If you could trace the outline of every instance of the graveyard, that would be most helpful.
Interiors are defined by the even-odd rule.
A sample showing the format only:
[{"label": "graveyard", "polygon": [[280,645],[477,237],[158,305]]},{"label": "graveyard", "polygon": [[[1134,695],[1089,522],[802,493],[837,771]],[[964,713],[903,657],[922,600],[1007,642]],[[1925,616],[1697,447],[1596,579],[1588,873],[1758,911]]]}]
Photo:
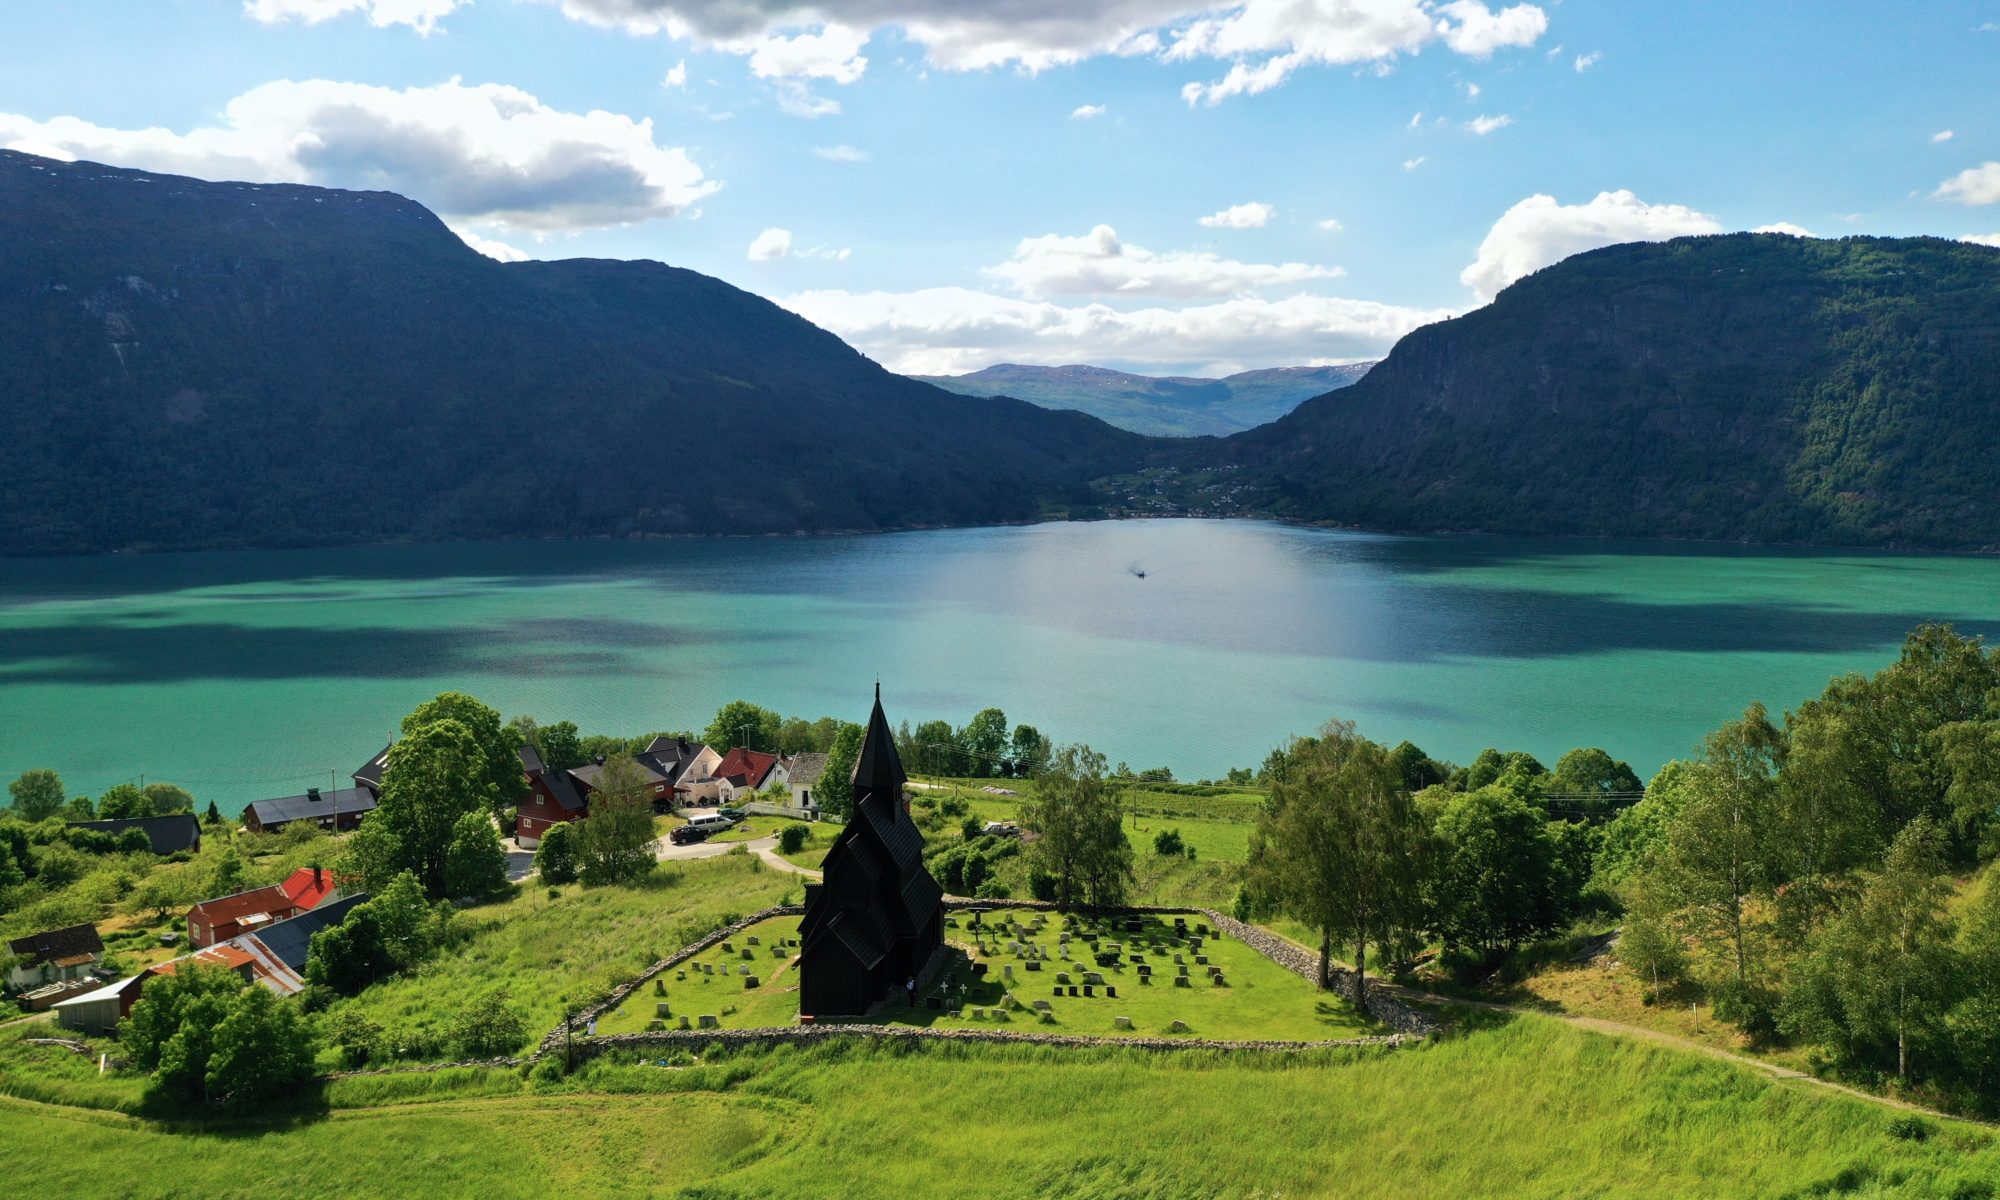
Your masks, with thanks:
[{"label": "graveyard", "polygon": [[[946,917],[944,967],[921,988],[914,1008],[897,996],[866,1019],[872,1023],[1114,1038],[1179,1037],[1202,1040],[1313,1041],[1341,1039],[1388,1032],[1337,997],[1324,993],[1241,942],[1224,936],[1200,917],[1144,914],[1082,915],[1022,909],[953,912]],[[597,1021],[598,1034],[705,1028],[740,1029],[787,1027],[798,1024],[797,917],[767,920],[667,970]]]}]

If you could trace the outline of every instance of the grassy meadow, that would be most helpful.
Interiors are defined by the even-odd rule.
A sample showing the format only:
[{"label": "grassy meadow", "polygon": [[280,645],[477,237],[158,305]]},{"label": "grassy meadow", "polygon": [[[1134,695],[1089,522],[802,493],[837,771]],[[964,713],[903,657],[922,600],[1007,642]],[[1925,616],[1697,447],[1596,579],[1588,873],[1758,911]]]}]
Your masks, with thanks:
[{"label": "grassy meadow", "polygon": [[567,1078],[500,1070],[340,1080],[292,1116],[177,1128],[102,1112],[0,1099],[0,1168],[55,1195],[261,1195],[306,1181],[341,1196],[631,1196],[835,1198],[859,1194],[1007,1198],[1392,1197],[1412,1200],[1541,1197],[1653,1200],[1828,1196],[1957,1200],[1994,1196],[2000,1153],[1991,1130],[1938,1121],[1920,1138],[1897,1136],[1883,1107],[1757,1076],[1695,1055],[1592,1034],[1526,1015],[1420,1049],[1242,1056],[964,1046],[894,1047],[861,1043],[716,1054],[701,1062],[594,1061]]}]

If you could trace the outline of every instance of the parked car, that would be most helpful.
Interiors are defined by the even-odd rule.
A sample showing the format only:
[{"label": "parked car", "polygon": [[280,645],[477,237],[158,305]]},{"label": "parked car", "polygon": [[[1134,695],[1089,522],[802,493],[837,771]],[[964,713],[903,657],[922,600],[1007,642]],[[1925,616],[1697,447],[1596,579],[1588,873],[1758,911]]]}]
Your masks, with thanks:
[{"label": "parked car", "polygon": [[733,823],[740,822],[746,818],[748,814],[743,808],[731,806],[718,808],[716,815],[726,818]]},{"label": "parked car", "polygon": [[669,839],[672,844],[679,845],[697,844],[707,839],[709,831],[705,828],[691,824],[677,827],[670,831]]}]

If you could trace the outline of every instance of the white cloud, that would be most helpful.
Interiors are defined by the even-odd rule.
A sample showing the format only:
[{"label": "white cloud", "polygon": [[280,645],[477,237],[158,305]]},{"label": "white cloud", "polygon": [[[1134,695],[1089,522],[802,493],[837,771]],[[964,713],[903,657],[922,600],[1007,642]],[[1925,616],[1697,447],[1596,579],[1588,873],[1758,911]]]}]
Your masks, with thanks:
[{"label": "white cloud", "polygon": [[1930,142],[1934,144],[1943,143],[1952,140],[1955,136],[1955,131],[1948,129],[1944,129],[1939,131],[1931,136]]},{"label": "white cloud", "polygon": [[786,229],[773,227],[763,230],[750,244],[747,251],[747,260],[754,262],[766,262],[786,257],[790,254],[792,245],[792,234]]},{"label": "white cloud", "polygon": [[1420,166],[1427,160],[1424,156],[1418,156],[1413,158],[1405,160],[1402,164],[1403,170],[1407,172],[1416,170]]},{"label": "white cloud", "polygon": [[373,26],[382,27],[400,24],[409,26],[421,34],[427,35],[436,29],[437,22],[469,0],[244,0],[244,12],[251,18],[267,24],[295,20],[308,24],[316,24],[352,12],[362,12]]},{"label": "white cloud", "polygon": [[1412,117],[1408,123],[1407,128],[1412,131],[1418,130],[1421,126],[1423,121],[1424,115],[1423,111],[1418,111]]},{"label": "white cloud", "polygon": [[1755,233],[1770,233],[1785,234],[1798,237],[1812,238],[1817,236],[1811,231],[1793,223],[1780,221],[1756,227],[1749,231]]},{"label": "white cloud", "polygon": [[1481,94],[1482,90],[1476,83],[1466,82],[1462,85],[1468,101],[1475,99]]},{"label": "white cloud", "polygon": [[1994,247],[2000,247],[2000,232],[1990,234],[1978,235],[1968,235],[1961,238],[1959,240],[1971,243]]},{"label": "white cloud", "polygon": [[1343,224],[1338,219],[1332,218],[1326,218],[1321,220],[1317,223],[1319,228],[1324,231],[1331,232],[1339,232],[1344,228]]},{"label": "white cloud", "polygon": [[1276,211],[1272,205],[1260,202],[1248,202],[1229,207],[1210,215],[1199,218],[1198,222],[1202,227],[1241,230],[1265,227],[1272,219]]},{"label": "white cloud", "polygon": [[774,81],[773,86],[780,110],[788,115],[808,119],[815,119],[825,116],[837,115],[843,110],[839,101],[817,95],[804,83],[795,79],[781,78]]},{"label": "white cloud", "polygon": [[846,163],[860,163],[870,161],[871,155],[866,151],[848,144],[815,147],[812,152],[817,156],[830,161]]},{"label": "white cloud", "polygon": [[1546,194],[1536,194],[1517,203],[1499,218],[1483,240],[1474,261],[1461,272],[1461,280],[1487,301],[1509,284],[1534,271],[1585,250],[1625,242],[1664,240],[1683,235],[1719,233],[1723,227],[1711,216],[1680,205],[1649,205],[1629,191],[1603,192],[1585,204],[1565,206]]},{"label": "white cloud", "polygon": [[526,261],[530,256],[524,251],[503,241],[482,236],[467,227],[450,226],[452,232],[473,249],[487,256],[503,262]]},{"label": "white cloud", "polygon": [[1089,120],[1104,115],[1107,110],[1105,105],[1091,105],[1087,104],[1076,107],[1071,113],[1070,118],[1078,120]]},{"label": "white cloud", "polygon": [[1601,60],[1601,52],[1590,52],[1592,53],[1577,55],[1573,62],[1573,68],[1575,72],[1580,73],[1587,71]]},{"label": "white cloud", "polygon": [[[753,73],[760,78],[827,79],[839,84],[853,83],[865,72],[868,60],[859,53],[869,39],[868,31],[828,22],[818,33],[803,33],[792,36],[767,36],[749,43],[749,64]],[[725,45],[724,49],[739,48]]]},{"label": "white cloud", "polygon": [[1464,128],[1475,135],[1483,137],[1514,124],[1514,119],[1509,115],[1503,114],[1494,116],[1482,115],[1466,123]]},{"label": "white cloud", "polygon": [[[856,45],[844,55],[836,51],[878,29],[891,28],[923,50],[929,66],[967,71],[1010,65],[1031,73],[1102,56],[1156,56],[1169,61],[1217,61],[1231,64],[1221,81],[1189,84],[1183,93],[1193,103],[1264,91],[1280,84],[1301,66],[1389,62],[1438,42],[1455,53],[1483,59],[1503,47],[1532,45],[1547,27],[1546,14],[1535,4],[1520,3],[1497,11],[1478,0],[1172,0],[1015,0],[1002,4],[980,4],[959,0],[556,0],[570,16],[643,34],[660,33],[726,52],[755,55],[774,39],[788,43],[787,54],[766,53],[764,71],[812,69],[814,78],[857,76],[866,67]],[[800,57],[792,45],[802,37],[823,37],[836,27],[844,31],[840,42]]]},{"label": "white cloud", "polygon": [[1989,161],[1976,168],[1969,168],[1941,184],[1933,194],[1934,198],[1949,199],[1965,205],[1980,205],[2000,203],[2000,161]]},{"label": "white cloud", "polygon": [[66,116],[44,121],[0,112],[0,146],[214,179],[300,182],[348,188],[393,190],[410,196],[448,218],[538,234],[609,226],[678,215],[718,189],[682,149],[658,145],[651,122],[599,110],[579,114],[550,108],[525,90],[498,84],[466,85],[454,80],[436,86],[395,89],[321,80],[271,82],[229,100],[218,123],[178,133],[163,128],[115,129]]},{"label": "white cloud", "polygon": [[662,81],[662,86],[667,88],[684,89],[687,81],[687,68],[685,59],[682,59],[673,67],[668,70]]},{"label": "white cloud", "polygon": [[1296,263],[1264,264],[1237,262],[1209,253],[1185,252],[1156,253],[1121,241],[1112,226],[1099,225],[1080,238],[1057,235],[1023,238],[1008,261],[987,269],[987,274],[1004,281],[1024,296],[1137,294],[1182,298],[1210,298],[1245,294],[1266,288],[1343,275],[1341,268]]},{"label": "white cloud", "polygon": [[779,303],[837,334],[894,371],[935,374],[960,373],[1004,361],[1051,364],[1114,361],[1146,369],[1188,372],[1378,357],[1411,329],[1453,315],[1449,310],[1408,308],[1361,300],[1302,295],[1273,300],[1246,298],[1178,308],[1154,307],[1122,312],[1103,304],[1067,306],[1046,301],[1011,298],[963,288],[937,288],[905,293],[810,291],[779,299]]}]

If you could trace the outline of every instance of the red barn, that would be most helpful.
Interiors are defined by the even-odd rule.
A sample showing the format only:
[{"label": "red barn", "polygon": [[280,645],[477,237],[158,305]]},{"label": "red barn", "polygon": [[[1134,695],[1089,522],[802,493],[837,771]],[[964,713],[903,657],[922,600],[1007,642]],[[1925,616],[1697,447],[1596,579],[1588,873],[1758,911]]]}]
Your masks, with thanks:
[{"label": "red barn", "polygon": [[298,915],[305,910],[291,899],[282,887],[267,886],[224,897],[202,901],[189,910],[187,921],[191,945],[204,948]]}]

